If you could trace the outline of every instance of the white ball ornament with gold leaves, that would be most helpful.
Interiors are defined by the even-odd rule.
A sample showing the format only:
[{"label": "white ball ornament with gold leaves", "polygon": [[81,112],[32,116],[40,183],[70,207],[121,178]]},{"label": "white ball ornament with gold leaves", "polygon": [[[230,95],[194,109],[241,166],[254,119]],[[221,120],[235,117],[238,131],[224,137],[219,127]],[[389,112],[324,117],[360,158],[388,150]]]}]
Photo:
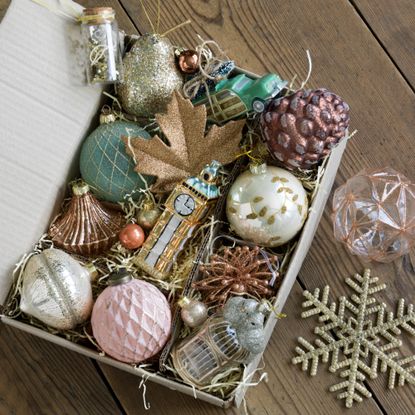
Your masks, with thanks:
[{"label": "white ball ornament with gold leaves", "polygon": [[293,238],[303,226],[308,213],[308,202],[307,195],[300,181],[292,173],[280,168],[263,164],[259,166],[252,166],[238,177],[232,185],[227,197],[227,217],[231,227],[238,236],[261,246],[274,247],[284,244]]}]

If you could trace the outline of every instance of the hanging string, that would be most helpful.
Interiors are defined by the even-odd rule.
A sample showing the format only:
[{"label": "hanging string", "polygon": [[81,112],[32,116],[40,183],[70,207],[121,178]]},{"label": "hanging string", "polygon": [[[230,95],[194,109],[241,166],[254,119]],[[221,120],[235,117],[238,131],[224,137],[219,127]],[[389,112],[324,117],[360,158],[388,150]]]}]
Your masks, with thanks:
[{"label": "hanging string", "polygon": [[140,0],[140,3],[146,17],[151,27],[153,33],[156,33],[155,30],[154,26],[148,14],[145,6],[144,5],[143,0]]},{"label": "hanging string", "polygon": [[138,388],[140,390],[142,387],[143,391],[142,396],[144,409],[148,411],[151,407],[150,403],[147,401],[146,397],[146,393],[147,389],[146,384],[147,381],[150,376],[148,375],[143,374],[142,377],[141,381]]},{"label": "hanging string", "polygon": [[191,20],[186,20],[186,21],[179,24],[170,29],[162,34],[161,33],[161,37],[165,37],[166,36],[172,32],[182,27],[191,23]]},{"label": "hanging string", "polygon": [[[211,107],[213,108],[209,93],[209,88],[206,82],[208,79],[216,82],[227,77],[221,75],[211,76],[216,71],[225,63],[230,60],[229,58],[216,42],[212,40],[204,40],[199,36],[198,36],[202,43],[195,48],[198,55],[198,64],[199,74],[185,83],[183,87],[183,93],[186,98],[193,99],[197,94],[201,86],[204,85]],[[215,56],[211,48],[214,47],[218,52]]]}]

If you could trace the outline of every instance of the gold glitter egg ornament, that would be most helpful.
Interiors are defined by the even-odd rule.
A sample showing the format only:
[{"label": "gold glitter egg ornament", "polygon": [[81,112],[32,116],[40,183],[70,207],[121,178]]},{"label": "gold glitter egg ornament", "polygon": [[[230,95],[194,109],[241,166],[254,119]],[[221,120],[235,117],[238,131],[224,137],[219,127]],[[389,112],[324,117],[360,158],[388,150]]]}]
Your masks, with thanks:
[{"label": "gold glitter egg ornament", "polygon": [[228,194],[226,210],[228,221],[237,235],[243,239],[264,247],[273,247],[281,245],[292,239],[302,227],[307,216],[308,208],[308,202],[307,195],[300,181],[290,172],[280,168],[263,164],[259,166],[252,166],[236,178]]},{"label": "gold glitter egg ornament", "polygon": [[93,302],[91,283],[91,279],[96,271],[94,267],[85,267],[62,250],[50,248],[37,255],[32,256],[28,261],[23,272],[23,281],[21,293],[20,309],[25,313],[31,315],[49,326],[61,330],[72,329],[87,320],[91,313]]},{"label": "gold glitter egg ornament", "polygon": [[182,75],[176,65],[175,60],[174,48],[168,39],[157,34],[146,34],[137,39],[131,49],[125,56],[123,60],[124,70],[124,81],[118,86],[118,95],[122,106],[125,111],[131,114],[141,117],[150,117],[157,113],[165,112],[174,90],[181,88],[183,83]]}]

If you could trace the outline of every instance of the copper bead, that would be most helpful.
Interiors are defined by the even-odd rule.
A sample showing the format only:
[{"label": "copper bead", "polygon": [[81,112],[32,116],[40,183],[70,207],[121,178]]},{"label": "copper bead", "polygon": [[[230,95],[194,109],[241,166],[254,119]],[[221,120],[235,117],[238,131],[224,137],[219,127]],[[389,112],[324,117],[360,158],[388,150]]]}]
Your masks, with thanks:
[{"label": "copper bead", "polygon": [[140,226],[136,224],[130,223],[123,228],[120,233],[119,236],[120,243],[127,249],[136,249],[141,247],[145,239],[145,235],[143,230]]},{"label": "copper bead", "polygon": [[199,58],[197,52],[193,50],[186,50],[182,52],[181,52],[178,58],[178,63],[180,70],[184,73],[188,74],[192,74],[198,71],[199,67]]}]

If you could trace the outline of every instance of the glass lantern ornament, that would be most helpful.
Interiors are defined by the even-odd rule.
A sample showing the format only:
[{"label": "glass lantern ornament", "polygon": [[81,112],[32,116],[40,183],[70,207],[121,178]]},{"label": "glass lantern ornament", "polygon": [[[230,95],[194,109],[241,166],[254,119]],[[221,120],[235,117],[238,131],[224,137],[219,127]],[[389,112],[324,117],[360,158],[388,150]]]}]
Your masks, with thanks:
[{"label": "glass lantern ornament", "polygon": [[93,303],[91,280],[96,274],[96,269],[91,265],[85,267],[62,250],[49,248],[36,255],[32,256],[28,261],[23,272],[21,293],[20,308],[23,312],[36,318],[51,327],[61,330],[69,330],[86,321],[90,315]]},{"label": "glass lantern ornament", "polygon": [[89,84],[107,84],[120,82],[123,76],[121,47],[117,22],[115,18],[115,12],[113,8],[109,7],[96,7],[94,8],[85,8],[80,19],[82,26],[82,33],[83,41],[85,46],[86,70],[87,79]]},{"label": "glass lantern ornament", "polygon": [[172,351],[172,359],[175,370],[186,382],[199,388],[210,384],[215,376],[229,368],[237,366],[242,363],[248,364],[257,354],[262,352],[265,346],[264,333],[264,322],[267,309],[263,304],[251,299],[240,297],[232,297],[227,302],[222,311],[215,314],[207,320],[200,329],[181,341]]},{"label": "glass lantern ornament", "polygon": [[380,169],[370,169],[364,170],[351,178],[335,191],[333,201],[333,213],[334,235],[337,240],[344,242],[351,253],[359,256],[368,261],[390,262],[408,252],[415,243],[415,184],[411,183],[405,176],[391,168],[387,167]]}]

